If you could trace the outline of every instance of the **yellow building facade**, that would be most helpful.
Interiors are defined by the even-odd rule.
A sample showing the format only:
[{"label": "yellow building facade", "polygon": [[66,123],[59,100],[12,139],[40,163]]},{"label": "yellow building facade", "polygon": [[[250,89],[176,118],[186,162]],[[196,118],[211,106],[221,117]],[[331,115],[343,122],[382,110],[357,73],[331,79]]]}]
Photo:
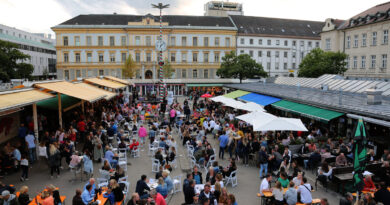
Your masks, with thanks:
[{"label": "yellow building facade", "polygon": [[[79,15],[52,28],[56,36],[57,64],[57,78],[69,80],[107,75],[122,77],[122,69],[125,61],[130,55],[136,64],[135,78],[140,79],[158,79],[158,53],[154,46],[159,38],[160,25],[159,18],[149,14],[145,16],[125,15],[114,15]],[[163,39],[167,44],[167,50],[163,52],[163,58],[169,61],[173,70],[171,78],[190,79],[217,79],[216,72],[224,55],[235,50],[237,29],[229,17],[191,16],[163,16]]]}]

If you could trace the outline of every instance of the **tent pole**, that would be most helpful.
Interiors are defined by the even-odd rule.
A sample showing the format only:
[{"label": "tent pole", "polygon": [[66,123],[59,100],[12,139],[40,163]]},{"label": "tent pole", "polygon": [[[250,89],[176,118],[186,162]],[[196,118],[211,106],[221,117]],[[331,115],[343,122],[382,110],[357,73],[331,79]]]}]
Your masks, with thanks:
[{"label": "tent pole", "polygon": [[62,106],[61,102],[62,104],[61,97],[61,93],[57,93],[58,97],[58,104],[59,120],[59,127],[62,128]]},{"label": "tent pole", "polygon": [[81,106],[83,114],[85,115],[84,104],[84,100],[81,100]]},{"label": "tent pole", "polygon": [[39,144],[38,127],[37,112],[37,106],[35,102],[33,105],[33,114],[34,130],[34,135],[38,141]]}]

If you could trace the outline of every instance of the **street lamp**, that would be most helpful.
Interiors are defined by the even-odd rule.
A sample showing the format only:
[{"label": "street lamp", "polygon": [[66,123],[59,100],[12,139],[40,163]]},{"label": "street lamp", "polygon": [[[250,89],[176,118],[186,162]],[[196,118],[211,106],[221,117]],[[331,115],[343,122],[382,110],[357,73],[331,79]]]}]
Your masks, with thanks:
[{"label": "street lamp", "polygon": [[159,40],[156,44],[156,48],[159,52],[159,63],[158,61],[159,67],[159,94],[160,100],[162,103],[165,96],[165,88],[163,82],[163,65],[164,63],[162,57],[162,53],[165,49],[166,51],[166,43],[163,41],[162,36],[162,10],[169,7],[169,4],[164,5],[161,3],[156,4],[151,4],[153,8],[156,8],[160,10],[160,33]]}]

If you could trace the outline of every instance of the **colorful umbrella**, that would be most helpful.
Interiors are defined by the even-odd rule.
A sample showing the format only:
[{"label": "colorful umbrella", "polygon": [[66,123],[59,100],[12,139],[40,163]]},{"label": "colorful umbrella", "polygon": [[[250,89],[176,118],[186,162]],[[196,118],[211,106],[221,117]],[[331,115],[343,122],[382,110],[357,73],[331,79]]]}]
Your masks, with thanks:
[{"label": "colorful umbrella", "polygon": [[210,94],[207,93],[200,96],[203,98],[207,98],[214,97]]},{"label": "colorful umbrella", "polygon": [[366,147],[367,141],[367,136],[363,121],[364,120],[360,119],[359,120],[354,132],[354,140],[353,153],[354,159],[353,163],[354,167],[354,173],[353,177],[354,185],[357,191],[361,192],[364,186],[363,175],[364,170],[365,172],[366,163],[367,151]]}]

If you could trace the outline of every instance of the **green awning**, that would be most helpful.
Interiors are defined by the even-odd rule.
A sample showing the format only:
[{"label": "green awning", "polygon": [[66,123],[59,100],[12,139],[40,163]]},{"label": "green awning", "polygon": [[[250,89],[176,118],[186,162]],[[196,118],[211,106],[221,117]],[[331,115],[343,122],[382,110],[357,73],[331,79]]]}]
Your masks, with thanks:
[{"label": "green awning", "polygon": [[272,106],[278,109],[294,113],[303,116],[317,120],[327,122],[333,119],[341,116],[345,114],[343,113],[337,112],[312,106],[293,102],[285,100],[280,101],[272,104]]},{"label": "green awning", "polygon": [[187,87],[221,87],[224,85],[222,84],[186,84]]},{"label": "green awning", "polygon": [[222,96],[229,98],[234,98],[232,99],[236,98],[249,94],[250,92],[240,90],[236,90],[236,91],[231,92],[224,95]]},{"label": "green awning", "polygon": [[[58,95],[54,96],[56,97],[46,100],[42,101],[37,103],[37,106],[53,110],[58,110]],[[61,97],[61,101],[62,109],[65,109],[76,104],[80,102],[80,100],[76,98],[66,95],[62,94]]]}]

